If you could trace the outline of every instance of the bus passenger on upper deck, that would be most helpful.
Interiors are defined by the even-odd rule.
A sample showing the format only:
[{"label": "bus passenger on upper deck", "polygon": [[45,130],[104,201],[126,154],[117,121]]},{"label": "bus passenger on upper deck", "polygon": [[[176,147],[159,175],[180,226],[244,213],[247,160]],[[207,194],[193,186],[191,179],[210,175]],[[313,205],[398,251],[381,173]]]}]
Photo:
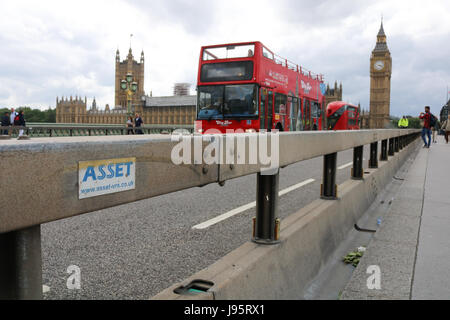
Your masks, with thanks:
[{"label": "bus passenger on upper deck", "polygon": [[253,52],[250,48],[248,51],[248,57],[252,57],[253,56]]}]

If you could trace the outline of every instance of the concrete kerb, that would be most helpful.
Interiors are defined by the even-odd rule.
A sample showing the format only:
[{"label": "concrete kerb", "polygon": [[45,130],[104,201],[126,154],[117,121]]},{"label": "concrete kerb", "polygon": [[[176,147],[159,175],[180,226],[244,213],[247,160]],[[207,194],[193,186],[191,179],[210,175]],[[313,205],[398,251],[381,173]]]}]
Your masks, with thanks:
[{"label": "concrete kerb", "polygon": [[[339,192],[337,201],[317,200],[286,218],[281,222],[281,243],[273,246],[264,246],[249,242],[236,249],[212,265],[204,269],[180,283],[175,284],[151,298],[164,300],[179,299],[295,299],[301,298],[310,281],[316,276],[327,262],[333,252],[358,220],[371,204],[380,190],[390,181],[407,157],[414,151],[420,142],[418,139],[386,161],[381,161],[378,169],[370,170],[363,180],[349,180],[338,187]],[[180,295],[173,292],[176,288],[187,285],[197,279],[212,281],[214,285],[207,292],[203,293]]]}]

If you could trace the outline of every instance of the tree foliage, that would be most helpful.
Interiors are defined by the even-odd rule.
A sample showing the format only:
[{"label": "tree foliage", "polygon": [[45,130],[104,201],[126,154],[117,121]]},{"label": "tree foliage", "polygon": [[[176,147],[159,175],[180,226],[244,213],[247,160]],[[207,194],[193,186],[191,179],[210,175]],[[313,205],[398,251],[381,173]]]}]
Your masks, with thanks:
[{"label": "tree foliage", "polygon": [[[18,112],[22,109],[24,111],[24,115],[26,122],[32,122],[51,123],[55,123],[56,121],[56,109],[52,109],[50,108],[47,110],[42,111],[39,109],[33,109],[29,107],[19,107],[14,111]],[[1,110],[0,108],[0,114],[2,115],[6,112],[10,113],[11,110],[6,108],[2,108]]]}]

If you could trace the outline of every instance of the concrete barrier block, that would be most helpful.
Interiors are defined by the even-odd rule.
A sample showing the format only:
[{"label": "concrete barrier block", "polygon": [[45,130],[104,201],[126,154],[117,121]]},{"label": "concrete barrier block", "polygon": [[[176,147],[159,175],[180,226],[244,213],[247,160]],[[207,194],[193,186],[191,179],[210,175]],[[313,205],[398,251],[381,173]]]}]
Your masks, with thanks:
[{"label": "concrete barrier block", "polygon": [[[417,144],[413,143],[374,170],[362,180],[349,180],[338,187],[338,199],[333,201],[318,199],[282,221],[281,226],[281,243],[274,245],[259,245],[249,242],[238,248],[212,265],[197,273],[182,283],[186,283],[194,279],[203,279],[213,282],[214,286],[209,290],[214,298],[219,300],[224,299],[301,299],[305,290],[312,279],[319,273],[321,268],[328,262],[335,250],[361,216],[374,200],[379,191],[391,180],[395,173],[414,149]],[[180,299],[180,295],[174,294],[173,289],[178,285],[174,285],[153,297],[152,299]]]}]

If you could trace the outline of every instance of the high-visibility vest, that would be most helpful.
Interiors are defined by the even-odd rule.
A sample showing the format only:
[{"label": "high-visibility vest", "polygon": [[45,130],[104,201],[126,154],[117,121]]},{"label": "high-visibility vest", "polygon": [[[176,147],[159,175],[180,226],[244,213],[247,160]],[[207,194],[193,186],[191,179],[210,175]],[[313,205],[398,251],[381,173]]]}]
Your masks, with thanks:
[{"label": "high-visibility vest", "polygon": [[398,123],[398,127],[408,127],[408,119],[401,118]]}]

